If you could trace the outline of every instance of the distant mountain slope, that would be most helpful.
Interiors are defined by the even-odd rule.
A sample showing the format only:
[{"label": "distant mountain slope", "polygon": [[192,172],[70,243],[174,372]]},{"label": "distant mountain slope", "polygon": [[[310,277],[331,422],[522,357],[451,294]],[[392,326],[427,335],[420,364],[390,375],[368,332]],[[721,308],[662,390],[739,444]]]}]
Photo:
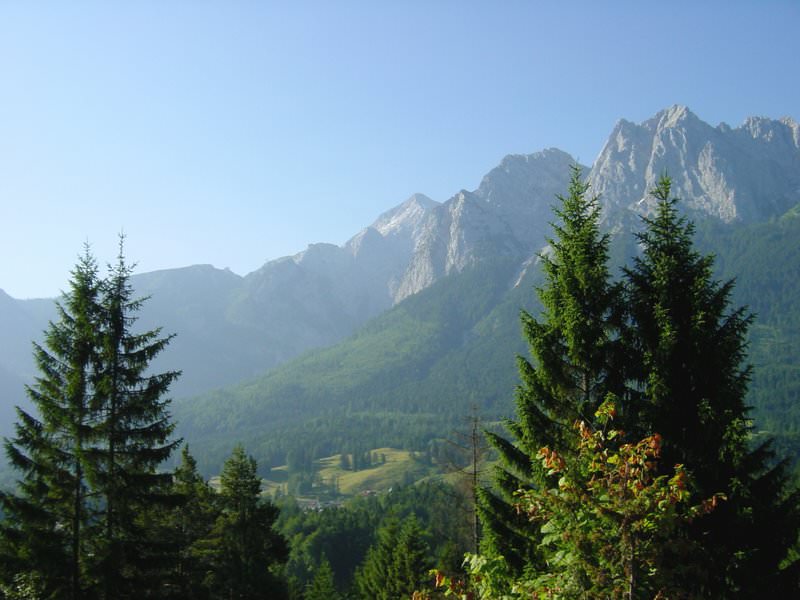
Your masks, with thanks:
[{"label": "distant mountain slope", "polygon": [[[253,377],[310,349],[334,344],[402,299],[420,291],[442,278],[496,254],[519,261],[534,252],[546,224],[545,214],[554,194],[566,185],[571,157],[559,150],[550,150],[526,156],[510,156],[484,177],[476,192],[462,191],[442,205],[419,193],[379,216],[373,224],[355,235],[345,245],[313,244],[295,255],[274,260],[244,277],[205,264],[133,276],[132,282],[138,294],[152,296],[142,311],[141,327],[163,326],[165,332],[178,334],[170,347],[154,364],[155,368],[183,370],[183,377],[173,386],[174,397],[185,397]],[[0,297],[0,323],[5,318],[13,325],[0,362],[10,371],[28,380],[31,375],[30,340],[38,339],[55,312],[51,301],[13,299]]]},{"label": "distant mountain slope", "polygon": [[152,368],[159,370],[180,370],[184,373],[173,386],[171,393],[177,397],[201,393],[221,385],[226,385],[256,374],[259,370],[254,366],[268,361],[254,331],[231,322],[227,314],[228,308],[243,284],[243,278],[229,271],[217,269],[209,265],[196,265],[188,267],[134,275],[131,280],[137,294],[148,298],[139,314],[140,320],[136,326],[144,330],[162,326],[164,334],[177,334],[166,351],[157,357]]},{"label": "distant mountain slope", "polygon": [[288,448],[314,447],[321,455],[337,453],[354,442],[376,447],[378,441],[397,447],[419,447],[463,418],[473,403],[494,414],[507,413],[508,401],[514,387],[515,355],[523,350],[517,320],[519,298],[529,286],[512,287],[518,274],[515,262],[498,260],[482,263],[443,279],[374,319],[350,338],[330,348],[313,351],[250,382],[177,403],[173,407],[181,435],[189,439],[201,466],[214,470],[218,458],[240,439],[265,463],[283,464]]},{"label": "distant mountain slope", "polygon": [[8,373],[12,373],[19,377],[32,375],[34,370],[31,341],[38,338],[46,325],[46,320],[31,314],[21,302],[10,297],[4,291],[0,290],[0,332],[2,332],[2,340],[0,344],[0,364]]}]

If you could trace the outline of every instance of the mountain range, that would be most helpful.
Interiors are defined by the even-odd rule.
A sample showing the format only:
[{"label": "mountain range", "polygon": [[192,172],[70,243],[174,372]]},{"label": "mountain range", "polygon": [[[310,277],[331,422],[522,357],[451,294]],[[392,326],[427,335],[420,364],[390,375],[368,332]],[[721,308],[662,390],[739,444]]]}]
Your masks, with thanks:
[{"label": "mountain range", "polygon": [[[178,335],[155,368],[179,368],[185,373],[173,391],[179,428],[209,471],[214,469],[220,453],[241,438],[263,460],[279,463],[298,440],[313,439],[331,451],[353,442],[354,431],[369,432],[365,438],[408,445],[423,444],[474,403],[494,419],[510,413],[515,381],[515,353],[524,352],[517,322],[519,308],[535,309],[538,254],[546,248],[555,196],[566,192],[573,157],[556,148],[530,154],[506,156],[472,191],[462,190],[440,204],[419,193],[383,214],[343,245],[313,244],[300,253],[269,262],[244,277],[205,264],[133,276],[136,292],[150,297],[141,314],[141,327],[159,326]],[[707,125],[684,106],[673,106],[638,124],[620,119],[592,166],[582,168],[603,208],[604,228],[615,234],[614,251],[619,263],[636,250],[631,233],[652,206],[648,193],[662,173],[670,174],[682,207],[699,225],[699,242],[719,254],[718,241],[766,227],[760,234],[782,240],[771,252],[789,252],[783,264],[791,264],[798,245],[793,226],[800,201],[800,125],[792,119],[749,118],[739,127]],[[35,375],[29,348],[55,313],[51,300],[15,300],[0,291],[0,380],[2,433],[8,434],[12,403],[25,402],[20,385]],[[410,424],[416,439],[396,439],[399,424]],[[775,334],[795,348],[800,332]],[[736,274],[736,264],[725,263],[723,271]]]}]

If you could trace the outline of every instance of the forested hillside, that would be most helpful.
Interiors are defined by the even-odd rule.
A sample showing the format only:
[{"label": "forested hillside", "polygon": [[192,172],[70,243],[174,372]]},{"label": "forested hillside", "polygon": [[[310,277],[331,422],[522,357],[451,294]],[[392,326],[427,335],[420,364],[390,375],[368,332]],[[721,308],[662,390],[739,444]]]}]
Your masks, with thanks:
[{"label": "forested hillside", "polygon": [[753,376],[748,399],[753,408],[756,429],[776,436],[781,454],[796,462],[800,456],[800,279],[797,275],[800,271],[800,207],[796,207],[784,215],[767,223],[735,228],[727,228],[709,222],[699,229],[697,243],[701,250],[714,253],[717,259],[717,270],[721,277],[735,277],[734,303],[748,306],[756,316],[750,335],[749,360],[753,367]]},{"label": "forested hillside", "polygon": [[[301,447],[320,457],[338,452],[353,439],[361,439],[369,447],[389,445],[420,450],[447,431],[475,405],[488,422],[510,416],[517,379],[514,356],[524,353],[518,317],[521,308],[536,314],[540,307],[534,289],[541,280],[540,263],[532,262],[523,273],[512,263],[484,263],[442,280],[374,320],[348,340],[331,348],[311,353],[247,384],[176,403],[175,412],[182,435],[193,441],[202,468],[212,471],[236,439],[244,440],[264,464],[284,464],[287,451]],[[726,225],[713,221],[701,222],[697,236],[698,249],[718,256],[716,268],[720,277],[737,276],[734,302],[748,306],[758,315],[751,333],[751,361],[754,365],[753,384],[748,399],[755,409],[756,428],[778,435],[780,443],[796,450],[798,377],[797,372],[800,309],[795,299],[800,297],[795,273],[800,272],[800,218],[793,212],[764,224]],[[612,275],[619,276],[619,266],[636,248],[632,235],[619,233],[612,243]]]},{"label": "forested hillside", "polygon": [[473,404],[483,413],[497,415],[499,407],[506,407],[514,386],[514,355],[522,350],[517,319],[520,302],[531,286],[512,287],[518,274],[513,263],[493,262],[458,273],[411,297],[374,320],[342,344],[308,354],[256,380],[201,397],[175,403],[174,411],[182,435],[191,440],[201,468],[214,472],[217,452],[227,452],[234,440],[242,440],[263,464],[284,465],[287,453],[297,448],[315,458],[341,452],[355,443],[366,448],[389,446],[421,450],[433,438],[440,438],[468,415]]}]

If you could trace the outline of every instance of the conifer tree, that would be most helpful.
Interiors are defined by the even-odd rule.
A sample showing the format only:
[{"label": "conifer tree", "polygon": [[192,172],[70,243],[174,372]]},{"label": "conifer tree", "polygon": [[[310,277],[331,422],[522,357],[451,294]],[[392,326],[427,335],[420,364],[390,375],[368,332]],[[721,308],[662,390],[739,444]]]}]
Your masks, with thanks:
[{"label": "conifer tree", "polygon": [[101,338],[95,373],[94,409],[99,413],[95,428],[96,444],[92,451],[89,481],[103,503],[94,550],[99,593],[102,598],[140,597],[145,589],[159,579],[153,573],[163,573],[165,556],[170,553],[151,526],[156,519],[151,512],[175,500],[169,492],[171,474],[157,471],[181,440],[169,440],[174,428],[167,408],[170,401],[164,397],[171,383],[179,376],[179,372],[149,373],[150,363],[167,345],[173,336],[161,337],[160,329],[139,333],[133,331],[143,300],[134,298],[130,278],[132,268],[124,261],[122,237],[119,256],[103,286],[100,304]]},{"label": "conifer tree", "polygon": [[274,567],[285,562],[289,556],[286,540],[274,528],[279,510],[269,501],[260,497],[260,479],[257,475],[257,465],[254,459],[246,455],[242,447],[238,445],[224,465],[221,475],[220,501],[222,510],[209,536],[202,544],[211,561],[212,568],[207,582],[212,592],[212,598],[226,599],[276,599],[285,597],[285,585],[274,572]]},{"label": "conifer tree", "polygon": [[172,430],[163,395],[178,373],[146,374],[151,359],[167,345],[169,338],[159,339],[158,331],[134,335],[131,331],[140,302],[131,300],[130,271],[121,255],[117,266],[106,279],[99,279],[96,264],[87,247],[73,272],[70,288],[58,305],[58,320],[48,327],[43,348],[35,345],[35,356],[40,375],[28,392],[38,414],[33,415],[19,409],[15,440],[5,442],[8,457],[21,474],[18,495],[3,494],[0,501],[7,516],[0,535],[4,583],[21,578],[40,587],[44,596],[62,598],[109,597],[147,597],[149,585],[160,586],[160,578],[144,577],[154,572],[145,565],[157,557],[156,547],[162,544],[152,526],[154,509],[171,477],[157,473],[157,468],[176,444],[167,440]]},{"label": "conifer tree", "polygon": [[429,559],[430,549],[425,539],[425,534],[416,517],[412,515],[404,521],[399,533],[391,572],[394,583],[395,598],[410,598],[414,591],[422,589],[429,580],[429,572],[433,565]]},{"label": "conifer tree", "polygon": [[685,536],[686,524],[717,509],[725,497],[720,495],[692,501],[693,483],[685,468],[677,464],[670,473],[660,461],[663,438],[657,433],[633,442],[624,442],[625,433],[613,427],[618,412],[612,400],[606,400],[595,413],[597,428],[580,421],[575,424],[578,440],[577,452],[564,456],[543,446],[536,458],[552,478],[547,486],[525,490],[518,495],[518,508],[542,535],[541,547],[546,557],[546,568],[525,570],[522,574],[512,574],[502,557],[467,555],[468,579],[452,578],[441,572],[436,573],[436,586],[444,591],[443,596],[489,600],[529,600],[533,598],[628,600],[683,599],[706,597],[691,587],[704,568],[691,559],[698,555],[700,543]]},{"label": "conifer tree", "polygon": [[198,472],[196,462],[186,444],[181,452],[181,462],[173,473],[172,493],[180,500],[180,504],[168,510],[163,529],[173,545],[176,555],[173,581],[174,597],[189,600],[200,600],[208,597],[208,591],[204,582],[206,574],[211,569],[211,559],[201,547],[202,541],[208,537],[219,514],[217,498],[214,491]]},{"label": "conifer tree", "polygon": [[517,419],[506,424],[516,442],[487,431],[487,436],[498,452],[503,466],[496,471],[496,485],[499,495],[485,489],[480,492],[479,512],[483,526],[482,551],[503,555],[515,571],[536,562],[536,535],[513,507],[515,492],[532,484],[543,484],[544,475],[533,458],[543,445],[562,453],[575,449],[573,424],[578,418],[591,423],[596,409],[609,393],[616,394],[619,403],[624,403],[624,378],[621,367],[618,327],[620,322],[620,286],[612,283],[607,267],[609,236],[599,231],[600,209],[597,198],[588,195],[589,185],[581,180],[581,169],[576,166],[572,170],[568,196],[558,196],[560,205],[554,209],[559,221],[553,225],[555,237],[549,240],[550,251],[541,255],[546,284],[537,291],[544,307],[541,321],[523,310],[521,317],[523,330],[533,361],[520,357],[518,361],[521,381],[516,393]]},{"label": "conifer tree", "polygon": [[329,562],[325,556],[323,556],[311,582],[307,585],[303,600],[339,600],[341,597],[335,587],[334,580],[334,576]]},{"label": "conifer tree", "polygon": [[23,475],[19,483],[19,495],[0,494],[0,503],[6,518],[2,525],[2,560],[6,582],[15,575],[27,573],[28,578],[37,581],[45,595],[63,598],[82,598],[87,587],[85,554],[88,523],[93,516],[89,502],[85,478],[86,454],[92,441],[93,402],[92,369],[96,361],[98,314],[100,287],[96,263],[87,246],[73,271],[69,289],[57,305],[58,320],[50,323],[45,335],[44,347],[34,343],[34,355],[40,374],[27,392],[38,414],[34,416],[17,407],[18,419],[15,438],[5,444],[10,463]]},{"label": "conifer tree", "polygon": [[[716,499],[713,511],[701,510],[691,522],[671,530],[658,549],[658,578],[665,573],[680,573],[680,597],[725,598],[795,597],[800,593],[798,560],[794,559],[800,521],[797,492],[789,492],[784,463],[775,463],[768,443],[751,450],[746,392],[751,370],[744,364],[747,332],[753,318],[745,309],[729,307],[733,281],[719,282],[713,278],[713,257],[702,256],[692,248],[693,225],[678,213],[675,199],[670,197],[670,180],[663,176],[653,193],[657,203],[654,216],[644,219],[645,230],[637,236],[643,252],[624,273],[625,287],[621,304],[619,287],[607,285],[604,237],[595,237],[597,250],[568,253],[582,237],[569,225],[567,201],[558,212],[566,226],[556,228],[560,238],[553,243],[553,258],[544,262],[546,286],[539,292],[546,310],[543,324],[522,315],[535,366],[520,360],[523,383],[517,395],[518,420],[509,426],[518,443],[493,438],[508,469],[500,472],[506,491],[522,490],[522,497],[545,499],[533,512],[562,498],[540,494],[555,486],[532,467],[538,451],[553,464],[574,465],[573,449],[580,446],[566,434],[569,421],[579,415],[587,432],[597,425],[586,418],[589,409],[606,396],[622,406],[620,443],[663,439],[658,455],[644,462],[648,469],[655,467],[653,483],[683,471],[695,483],[687,504],[704,507],[709,498]],[[564,552],[549,555],[545,543],[538,546],[544,561],[537,562],[535,527],[516,528],[508,502],[486,494],[488,506],[507,510],[504,518],[484,522],[501,543],[483,549],[504,555],[509,561],[476,557],[477,572],[484,576],[481,565],[499,568],[499,583],[518,587],[520,566],[543,575],[536,581],[548,580],[547,565],[563,564]],[[570,273],[583,273],[575,280],[599,282],[595,299],[608,290],[606,311],[597,312],[590,293],[579,302],[581,286],[570,286]],[[532,540],[527,556],[506,539],[526,539]],[[553,513],[546,520],[567,523],[574,515]],[[577,570],[590,569],[596,560],[590,552]],[[574,532],[564,526],[564,541],[574,543]],[[573,527],[593,525],[578,518]],[[559,487],[576,474],[563,474]],[[561,266],[569,264],[582,266],[575,272]],[[635,447],[629,443],[619,447],[619,453]],[[590,488],[599,480],[592,476],[586,485]],[[503,516],[501,512],[485,511],[490,517]],[[578,477],[576,491],[584,493]],[[502,570],[516,566],[516,574]],[[600,494],[600,504],[610,496]],[[524,492],[532,482],[534,491]]]},{"label": "conifer tree", "polygon": [[744,365],[747,333],[753,318],[745,309],[729,307],[734,281],[719,282],[713,278],[713,257],[700,255],[693,247],[693,224],[678,214],[677,200],[671,197],[671,180],[663,175],[653,193],[657,203],[654,217],[644,218],[645,230],[637,236],[644,251],[625,272],[631,325],[625,336],[632,349],[634,390],[641,395],[640,420],[634,426],[641,434],[660,433],[664,440],[662,465],[684,464],[694,478],[699,497],[723,492],[728,498],[717,510],[692,524],[693,538],[702,542],[708,580],[694,582],[696,590],[712,597],[788,597],[798,593],[797,563],[790,567],[781,564],[796,541],[800,519],[797,494],[788,494],[784,464],[775,465],[768,443],[750,451],[748,409],[744,401],[751,369]]},{"label": "conifer tree", "polygon": [[369,548],[363,564],[356,570],[355,581],[359,594],[361,599],[388,600],[393,597],[391,588],[392,572],[396,542],[400,529],[400,525],[396,518],[390,517],[378,529],[376,542]]},{"label": "conifer tree", "polygon": [[425,540],[425,535],[416,518],[412,515],[401,523],[391,516],[379,529],[376,542],[369,550],[363,564],[356,572],[356,584],[360,597],[364,600],[393,600],[399,598],[411,597],[414,591],[421,589],[428,578],[428,573],[431,566],[428,556],[429,548]]}]

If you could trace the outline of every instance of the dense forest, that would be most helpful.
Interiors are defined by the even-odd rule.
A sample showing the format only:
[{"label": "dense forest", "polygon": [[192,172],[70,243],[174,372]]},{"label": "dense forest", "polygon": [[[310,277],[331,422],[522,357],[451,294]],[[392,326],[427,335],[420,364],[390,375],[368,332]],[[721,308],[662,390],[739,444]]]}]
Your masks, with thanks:
[{"label": "dense forest", "polygon": [[[552,236],[537,273],[516,273],[510,261],[479,265],[438,284],[377,319],[350,340],[345,355],[314,351],[285,370],[239,388],[257,406],[265,384],[293,402],[263,406],[264,419],[242,429],[243,447],[212,433],[222,417],[233,424],[253,415],[200,411],[190,427],[210,433],[203,456],[227,456],[218,479],[206,480],[203,465],[175,435],[167,393],[178,372],[153,373],[149,366],[172,339],[157,330],[139,332],[134,323],[147,303],[134,298],[123,250],[105,278],[87,247],[41,346],[34,347],[39,375],[27,389],[35,412],[18,409],[16,434],[5,446],[18,480],[16,489],[0,494],[0,590],[3,598],[290,598],[294,600],[437,598],[782,598],[800,594],[798,547],[800,508],[783,452],[797,448],[797,293],[792,260],[785,261],[785,279],[767,284],[755,259],[798,237],[798,214],[750,228],[696,227],[682,215],[666,176],[653,191],[657,207],[630,241],[620,244],[601,229],[599,204],[575,167],[567,194],[557,200]],[[398,460],[390,448],[406,448],[415,474],[354,498],[342,493],[345,475],[376,476]],[[538,301],[522,313],[518,348],[484,352],[520,325],[518,313],[535,282]],[[301,420],[321,391],[329,395],[331,409]],[[515,417],[498,423],[503,391],[515,399]],[[617,252],[636,246],[642,250],[617,273]],[[466,330],[474,333],[476,344],[460,344],[461,352],[445,352]],[[203,400],[210,407],[227,401],[223,390]],[[376,385],[387,391],[385,402],[374,404]],[[783,407],[770,404],[770,394],[780,388]],[[466,400],[475,406],[471,418],[461,412]],[[392,400],[403,401],[404,411],[391,411]],[[768,362],[771,368],[752,370],[748,364]],[[508,294],[508,280],[523,281]],[[321,477],[323,462],[335,476]],[[338,369],[318,368],[335,359]],[[271,418],[285,427],[268,428]]]}]

